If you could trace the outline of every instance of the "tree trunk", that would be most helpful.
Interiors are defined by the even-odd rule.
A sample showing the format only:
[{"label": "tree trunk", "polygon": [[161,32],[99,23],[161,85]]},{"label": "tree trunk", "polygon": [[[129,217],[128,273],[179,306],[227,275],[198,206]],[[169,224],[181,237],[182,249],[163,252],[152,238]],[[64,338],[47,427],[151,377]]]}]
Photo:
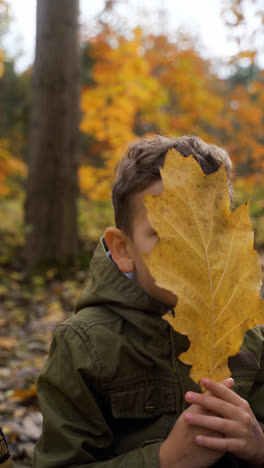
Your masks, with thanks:
[{"label": "tree trunk", "polygon": [[77,210],[78,180],[77,175],[78,163],[80,80],[80,66],[78,25],[79,5],[79,0],[37,0],[37,28],[36,55],[33,74],[32,112],[29,157],[29,172],[25,210],[26,229],[27,233],[26,246],[26,255],[29,266],[48,260],[56,260],[63,263],[77,252]]}]

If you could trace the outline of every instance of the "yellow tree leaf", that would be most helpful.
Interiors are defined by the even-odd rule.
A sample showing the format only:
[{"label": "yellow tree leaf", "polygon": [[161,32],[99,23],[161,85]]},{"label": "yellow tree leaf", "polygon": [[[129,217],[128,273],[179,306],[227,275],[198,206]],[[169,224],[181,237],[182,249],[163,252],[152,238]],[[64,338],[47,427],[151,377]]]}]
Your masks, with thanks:
[{"label": "yellow tree leaf", "polygon": [[174,150],[168,153],[164,167],[161,171],[164,189],[160,197],[146,195],[145,200],[149,221],[159,236],[159,241],[145,261],[158,286],[173,292],[179,298],[173,316],[167,313],[164,317],[177,332],[188,335],[191,343],[189,349],[179,357],[181,361],[192,366],[191,377],[198,383],[205,375],[218,381],[230,375],[228,367],[228,357],[234,355],[238,352],[247,329],[264,322],[264,303],[259,296],[261,281],[261,270],[257,252],[253,248],[253,234],[247,204],[243,205],[231,212],[229,206],[229,195],[224,166],[211,175],[205,175],[193,157],[184,158]]}]

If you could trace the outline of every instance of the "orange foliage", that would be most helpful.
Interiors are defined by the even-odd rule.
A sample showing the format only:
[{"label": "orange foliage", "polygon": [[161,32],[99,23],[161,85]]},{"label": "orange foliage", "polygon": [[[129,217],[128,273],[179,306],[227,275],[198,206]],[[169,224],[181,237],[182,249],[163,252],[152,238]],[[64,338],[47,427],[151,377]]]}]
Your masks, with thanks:
[{"label": "orange foliage", "polygon": [[248,165],[251,173],[251,179],[255,179],[260,183],[264,183],[263,169],[264,167],[264,145],[263,132],[264,110],[264,74],[262,71],[259,75],[258,80],[253,81],[248,88],[241,86],[236,86],[234,90],[230,93],[229,98],[226,103],[226,116],[231,125],[231,130],[226,136],[226,144],[236,165],[243,164]]},{"label": "orange foliage", "polygon": [[82,95],[82,107],[83,117],[80,129],[104,146],[99,156],[105,161],[103,169],[80,168],[80,189],[94,199],[109,198],[114,165],[124,150],[124,145],[135,138],[137,134],[144,134],[158,131],[178,135],[185,133],[195,133],[207,139],[211,133],[207,131],[212,125],[222,127],[221,111],[224,107],[223,101],[212,88],[217,76],[210,74],[209,65],[189,46],[184,50],[168,40],[165,36],[144,36],[140,28],[133,31],[132,39],[128,39],[108,29],[91,40],[93,65],[92,77],[95,83],[85,88]]},{"label": "orange foliage", "polygon": [[27,172],[26,167],[24,163],[13,156],[11,154],[9,150],[9,145],[7,140],[2,139],[0,142],[0,197],[2,197],[11,194],[11,186],[7,182],[7,177],[10,176],[19,175],[25,177]]},{"label": "orange foliage", "polygon": [[[231,123],[232,131],[227,137],[227,142],[229,150],[234,157],[237,164],[241,163],[246,164],[249,169],[248,183],[252,185],[253,181],[263,186],[264,180],[264,143],[263,132],[264,110],[264,92],[263,88],[264,82],[264,71],[258,73],[258,78],[251,82],[249,86],[237,86],[229,96],[231,105],[229,106],[227,111],[229,119]],[[224,7],[223,12],[224,17],[239,47],[238,53],[231,59],[231,63],[239,62],[255,64],[258,63],[258,54],[261,50],[260,44],[263,42],[263,37],[264,13],[262,0],[223,0]]]},{"label": "orange foliage", "polygon": [[166,115],[166,131],[171,134],[180,135],[187,133],[199,134],[203,138],[208,139],[209,133],[209,128],[213,125],[216,127],[221,128],[222,123],[221,112],[223,108],[223,99],[218,95],[214,89],[218,80],[216,76],[210,72],[209,63],[201,58],[192,46],[189,43],[187,49],[183,49],[176,44],[169,42],[166,36],[153,36],[149,39],[153,42],[146,52],[146,59],[150,61],[152,68],[152,72],[158,79],[167,98],[165,111]]},{"label": "orange foliage", "polygon": [[82,103],[83,119],[81,125],[82,131],[93,136],[98,141],[104,143],[103,158],[118,160],[124,144],[135,137],[133,129],[136,114],[145,108],[160,105],[162,101],[160,95],[159,84],[155,78],[151,76],[149,65],[142,55],[142,46],[141,31],[138,29],[134,31],[132,39],[128,40],[111,32],[111,38],[108,32],[98,36],[92,41],[93,48],[91,57],[96,60],[93,70],[93,78],[97,84],[84,89],[82,97]]},{"label": "orange foliage", "polygon": [[81,191],[94,200],[110,198],[111,185],[114,167],[124,150],[126,144],[137,136],[157,132],[178,136],[185,134],[195,134],[207,141],[227,148],[236,166],[243,166],[251,177],[264,184],[264,153],[263,127],[264,115],[264,73],[260,73],[257,79],[248,86],[236,85],[230,91],[230,85],[227,80],[222,80],[213,73],[210,67],[210,62],[202,59],[192,44],[184,39],[173,44],[165,35],[144,35],[140,28],[134,30],[131,37],[127,38],[111,30],[109,26],[105,26],[103,32],[91,39],[89,51],[94,64],[92,70],[93,84],[85,87],[82,94],[82,113],[81,130],[93,139],[89,149],[90,154],[98,158],[96,165],[100,168],[84,165],[79,172]]},{"label": "orange foliage", "polygon": [[[0,197],[2,197],[11,194],[11,186],[7,182],[7,177],[10,176],[16,175],[16,174],[24,176],[26,175],[26,168],[24,163],[16,158],[12,155],[9,149],[9,143],[7,139],[1,139],[0,142]],[[4,22],[8,20],[8,3],[4,0],[0,0],[0,10],[1,18]],[[4,60],[5,56],[4,52],[0,48],[0,79],[3,74],[4,70]]]},{"label": "orange foliage", "polygon": [[82,192],[89,195],[89,198],[93,200],[104,200],[109,198],[110,184],[111,186],[112,178],[111,176],[114,171],[110,171],[106,168],[97,168],[90,166],[81,166],[79,169],[79,182]]}]

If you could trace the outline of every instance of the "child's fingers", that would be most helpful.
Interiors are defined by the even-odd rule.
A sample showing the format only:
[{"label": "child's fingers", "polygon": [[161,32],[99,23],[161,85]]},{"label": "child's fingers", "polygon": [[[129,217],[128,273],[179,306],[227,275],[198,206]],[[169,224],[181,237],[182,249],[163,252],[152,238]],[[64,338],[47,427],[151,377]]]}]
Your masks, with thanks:
[{"label": "child's fingers", "polygon": [[220,433],[226,436],[230,436],[235,437],[239,436],[240,431],[240,427],[236,422],[219,417],[210,415],[204,415],[192,413],[187,412],[184,416],[184,421],[188,424],[202,428],[212,431]]},{"label": "child's fingers", "polygon": [[224,418],[229,419],[236,419],[237,415],[237,406],[234,405],[220,398],[216,397],[210,393],[203,394],[191,392],[187,392],[185,396],[186,402],[197,405],[208,411],[212,412]]},{"label": "child's fingers", "polygon": [[[184,422],[190,426],[195,426],[197,432],[206,430],[205,434],[199,434],[194,438],[197,444],[209,449],[218,451],[222,453],[228,451],[239,457],[251,462],[260,460],[263,466],[264,456],[264,436],[250,407],[247,401],[241,398],[230,389],[232,382],[224,381],[217,383],[208,379],[202,379],[202,385],[207,389],[206,393],[187,392],[185,396],[186,401],[194,405],[193,408],[200,407],[200,411],[192,411],[191,408],[184,413]],[[207,434],[209,430],[209,437]]]},{"label": "child's fingers", "polygon": [[199,435],[195,437],[195,440],[197,444],[210,449],[219,451],[224,452],[228,452],[226,451],[233,453],[238,452],[242,449],[242,445],[243,445],[241,441],[235,438],[234,439],[230,438],[231,439],[223,438],[217,438]]},{"label": "child's fingers", "polygon": [[218,383],[214,381],[207,378],[203,378],[201,382],[204,387],[212,394],[220,399],[232,404],[232,405],[239,406],[243,406],[243,404],[247,403],[247,402],[234,392],[229,390],[231,389],[226,385],[221,384],[223,383]]},{"label": "child's fingers", "polygon": [[230,389],[234,386],[234,382],[235,383],[233,378],[227,378],[223,380],[219,383]]},{"label": "child's fingers", "polygon": [[[256,466],[264,466],[264,435],[256,420],[252,419],[249,424],[234,424],[232,427],[231,421],[224,421],[222,428],[224,437],[220,438],[214,436],[211,430],[212,436],[202,435],[198,435],[194,438],[197,444],[207,448],[224,452],[228,451],[228,452],[232,453],[238,457],[249,461]],[[214,427],[218,427],[217,431],[221,431],[220,426],[220,421],[215,421]],[[205,425],[209,428],[208,424]]]}]

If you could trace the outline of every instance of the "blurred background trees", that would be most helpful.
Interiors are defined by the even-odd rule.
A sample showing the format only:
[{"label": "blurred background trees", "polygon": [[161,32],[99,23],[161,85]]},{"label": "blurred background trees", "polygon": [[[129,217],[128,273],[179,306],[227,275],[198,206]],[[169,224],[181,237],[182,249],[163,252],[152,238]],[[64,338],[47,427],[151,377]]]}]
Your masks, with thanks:
[{"label": "blurred background trees", "polygon": [[[54,257],[65,263],[72,255],[79,259],[113,219],[110,197],[114,166],[124,150],[126,143],[139,136],[158,132],[177,136],[188,133],[199,135],[207,141],[224,147],[230,152],[236,175],[235,186],[238,203],[251,197],[251,210],[256,236],[256,247],[264,247],[264,138],[263,133],[264,111],[264,73],[262,55],[262,43],[257,39],[263,32],[264,9],[257,0],[235,0],[228,2],[222,0],[223,19],[228,25],[230,37],[238,46],[238,53],[225,65],[225,74],[211,60],[203,58],[192,35],[178,33],[176,39],[166,32],[166,20],[161,29],[130,26],[118,8],[120,1],[106,1],[104,8],[96,19],[96,27],[87,30],[81,41],[81,81],[79,130],[80,148],[77,152],[76,132],[78,64],[70,58],[72,41],[57,41],[54,29],[49,31],[55,45],[50,46],[46,38],[38,57],[38,44],[35,66],[20,74],[16,70],[14,61],[1,54],[0,103],[0,213],[3,220],[0,233],[6,249],[0,249],[0,262],[9,264],[17,251],[19,257],[32,263]],[[5,31],[8,23],[8,8],[1,0],[0,31]],[[66,14],[67,6],[78,2],[68,0],[60,11]],[[29,116],[33,106],[32,129],[29,133]],[[28,240],[27,257],[23,256],[26,236]],[[79,193],[77,186],[77,163],[79,159]],[[27,189],[26,217],[24,222],[24,207]],[[78,201],[78,224],[74,205]],[[71,115],[72,131],[66,116]],[[67,72],[66,76],[58,69],[62,66]],[[256,18],[255,26],[251,28],[252,17]],[[55,104],[55,98],[61,99],[59,106]],[[40,5],[50,3],[39,0]],[[244,41],[247,34],[252,39]],[[70,79],[76,80],[70,87]],[[36,232],[35,241],[31,233]],[[38,166],[38,175],[34,172]],[[77,245],[77,227],[79,232]]]}]

